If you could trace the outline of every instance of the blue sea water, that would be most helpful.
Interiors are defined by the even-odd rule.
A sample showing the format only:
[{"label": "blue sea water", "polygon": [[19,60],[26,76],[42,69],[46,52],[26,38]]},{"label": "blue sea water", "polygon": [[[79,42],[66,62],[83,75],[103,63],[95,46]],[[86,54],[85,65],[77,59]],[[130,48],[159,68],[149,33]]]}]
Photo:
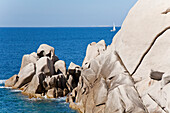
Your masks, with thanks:
[{"label": "blue sea water", "polygon": [[4,82],[3,80],[7,79],[13,75],[18,73],[21,65],[22,57],[25,54],[29,54],[37,51],[39,45],[44,43],[54,47],[55,49],[55,53],[60,59],[65,61],[68,68],[70,62],[74,62],[76,64],[81,65],[85,56],[86,50],[87,45],[92,42],[97,42],[104,39],[107,45],[111,44],[113,37],[121,27],[117,27],[115,32],[110,32],[111,27],[80,27],[78,28],[0,28],[0,113],[49,113],[53,112],[64,113],[75,113],[77,112],[69,108],[69,105],[65,101],[65,97],[57,99],[30,99],[22,94],[17,90],[12,90],[8,88],[4,88]]}]

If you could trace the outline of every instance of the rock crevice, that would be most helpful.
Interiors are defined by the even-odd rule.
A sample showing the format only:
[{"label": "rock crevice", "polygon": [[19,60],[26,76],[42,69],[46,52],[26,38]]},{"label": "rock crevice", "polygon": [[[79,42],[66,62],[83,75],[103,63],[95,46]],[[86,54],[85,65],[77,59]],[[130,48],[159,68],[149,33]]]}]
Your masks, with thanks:
[{"label": "rock crevice", "polygon": [[164,30],[157,34],[157,35],[152,42],[146,51],[145,51],[140,60],[136,67],[132,73],[131,76],[133,76],[137,70],[144,59],[145,57],[149,52],[155,43],[158,38],[162,35],[164,34],[162,33],[164,33],[168,30],[170,29],[170,26],[164,29]]}]

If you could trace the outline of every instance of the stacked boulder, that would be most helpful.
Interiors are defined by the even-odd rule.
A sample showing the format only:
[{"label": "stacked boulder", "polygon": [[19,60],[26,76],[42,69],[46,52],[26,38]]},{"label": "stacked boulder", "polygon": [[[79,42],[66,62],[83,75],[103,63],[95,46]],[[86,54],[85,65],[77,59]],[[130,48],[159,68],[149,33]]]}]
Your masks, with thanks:
[{"label": "stacked boulder", "polygon": [[6,87],[11,87],[14,89],[19,89],[23,90],[22,93],[29,96],[30,98],[35,97],[41,97],[46,95],[49,98],[55,98],[65,96],[70,92],[77,86],[78,80],[80,73],[81,72],[77,70],[78,66],[73,66],[76,64],[71,63],[69,71],[66,70],[66,65],[64,61],[58,59],[58,58],[55,54],[54,48],[48,45],[44,44],[43,44],[38,48],[37,53],[34,52],[29,55],[25,55],[23,56],[20,70],[18,74],[13,76],[6,81],[5,84]]}]

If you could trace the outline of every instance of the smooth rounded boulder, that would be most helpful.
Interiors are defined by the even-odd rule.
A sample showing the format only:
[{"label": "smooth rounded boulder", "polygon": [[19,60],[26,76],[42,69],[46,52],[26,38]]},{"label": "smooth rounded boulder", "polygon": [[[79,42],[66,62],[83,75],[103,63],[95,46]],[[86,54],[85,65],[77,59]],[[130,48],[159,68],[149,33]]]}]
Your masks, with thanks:
[{"label": "smooth rounded boulder", "polygon": [[59,61],[55,62],[54,66],[55,70],[56,73],[60,73],[60,72],[64,74],[66,77],[66,65],[64,61],[62,60],[57,60]]},{"label": "smooth rounded boulder", "polygon": [[38,59],[38,57],[36,53],[34,51],[33,53],[26,55],[23,56],[20,70],[24,67],[30,63],[34,63],[35,64]]},{"label": "smooth rounded boulder", "polygon": [[21,70],[20,71],[18,75],[18,77],[19,77],[17,82],[16,83],[13,87],[14,88],[20,88],[24,85],[30,82],[31,82],[32,79],[35,74],[35,65],[32,63],[31,63],[27,65]]}]

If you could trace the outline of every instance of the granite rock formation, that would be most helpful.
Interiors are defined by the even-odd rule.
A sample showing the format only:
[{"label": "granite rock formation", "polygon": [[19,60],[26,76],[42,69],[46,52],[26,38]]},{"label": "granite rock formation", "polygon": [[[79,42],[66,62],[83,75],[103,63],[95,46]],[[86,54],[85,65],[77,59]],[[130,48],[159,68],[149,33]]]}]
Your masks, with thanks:
[{"label": "granite rock formation", "polygon": [[6,79],[5,86],[7,87],[11,87],[14,89],[21,89],[23,94],[28,95],[31,99],[32,97],[39,98],[40,98],[46,95],[49,98],[55,98],[65,96],[70,92],[77,86],[79,77],[81,72],[77,70],[77,66],[75,67],[72,62],[70,65],[73,72],[69,71],[66,70],[66,65],[64,61],[57,59],[59,58],[55,55],[55,51],[54,48],[48,45],[44,44],[43,44],[38,48],[37,53],[34,52],[29,55],[25,55],[23,56],[20,70],[18,74],[13,76],[7,80]]},{"label": "granite rock formation", "polygon": [[[169,72],[170,63],[169,58],[170,48],[169,50],[170,39],[168,39],[170,36],[169,28],[170,30],[170,17],[169,13],[170,1],[168,0],[138,0],[135,6],[131,9],[126,18],[120,30],[113,39],[112,44],[106,48],[97,44],[93,42],[87,47],[86,56],[83,63],[82,68],[81,75],[79,79],[78,85],[73,93],[77,95],[69,95],[68,100],[66,101],[70,102],[70,107],[78,110],[83,113],[122,113],[126,112],[135,113],[147,113],[145,112],[154,113],[170,113],[170,76]],[[100,48],[105,48],[101,50]]]}]

